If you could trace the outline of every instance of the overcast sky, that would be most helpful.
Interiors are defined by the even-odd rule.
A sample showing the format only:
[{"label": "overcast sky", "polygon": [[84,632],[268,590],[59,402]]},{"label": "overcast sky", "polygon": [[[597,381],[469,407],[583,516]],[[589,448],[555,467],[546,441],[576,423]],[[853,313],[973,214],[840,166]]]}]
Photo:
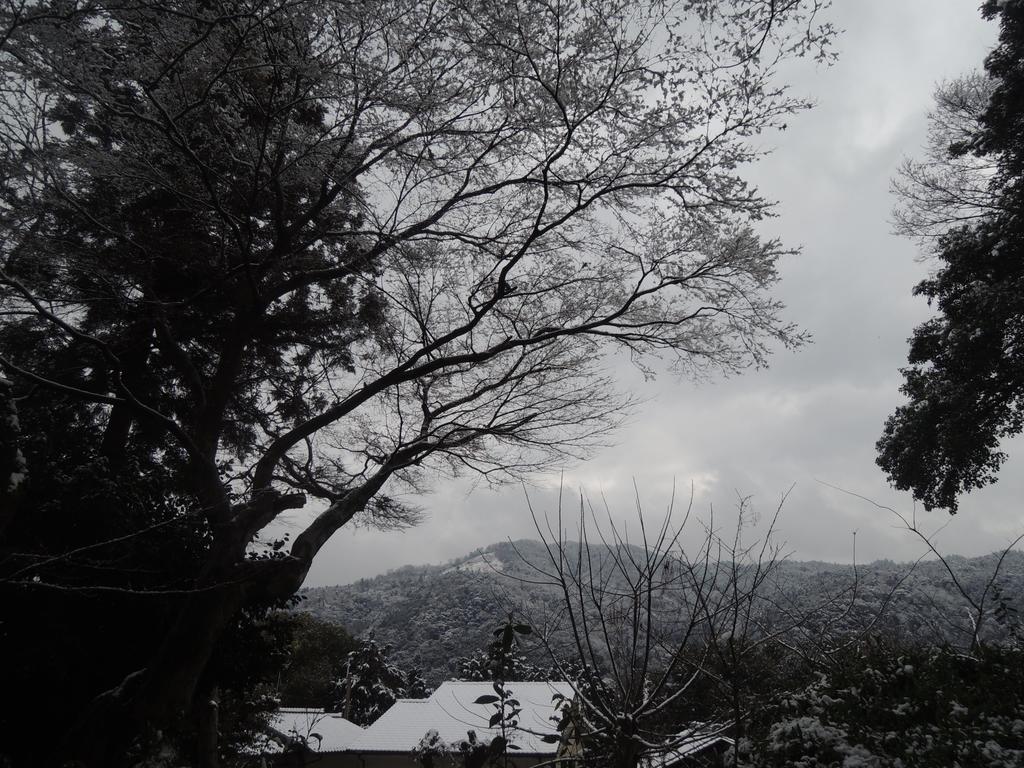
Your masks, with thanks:
[{"label": "overcast sky", "polygon": [[[651,515],[662,514],[675,482],[684,505],[693,485],[695,515],[712,510],[723,525],[739,494],[751,496],[755,513],[769,514],[792,485],[777,530],[794,558],[849,562],[856,530],[857,560],[915,558],[922,544],[896,526],[892,514],[828,486],[838,486],[909,514],[914,509],[910,496],[892,491],[874,462],[874,446],[886,417],[900,403],[898,369],[905,361],[907,336],[929,312],[924,302],[911,296],[911,289],[930,267],[915,260],[915,245],[891,234],[889,181],[902,157],[917,153],[922,146],[932,91],[938,82],[979,67],[996,34],[994,26],[979,19],[976,0],[840,0],[828,16],[845,32],[838,41],[839,61],[828,69],[805,63],[791,79],[797,92],[812,95],[818,106],[792,120],[788,132],[765,138],[776,151],[748,174],[768,197],[779,201],[776,217],[763,230],[804,251],[784,264],[777,294],[788,305],[787,316],[813,334],[815,343],[795,353],[778,352],[769,369],[700,384],[667,376],[648,384],[630,370],[622,370],[622,384],[648,399],[616,442],[584,466],[566,467],[564,487],[567,498],[583,491],[598,501],[603,493],[617,519],[634,519],[633,481]],[[306,584],[342,584],[408,564],[439,563],[501,540],[535,537],[522,487],[472,488],[470,483],[440,480],[433,494],[417,500],[427,511],[423,524],[404,532],[341,530],[319,555]],[[966,497],[955,519],[941,512],[918,516],[933,528],[949,521],[938,540],[944,551],[976,556],[1002,547],[1024,528],[1024,441],[1007,444],[1009,456],[997,485]],[[559,477],[539,478],[529,494],[540,512],[555,508]]]}]

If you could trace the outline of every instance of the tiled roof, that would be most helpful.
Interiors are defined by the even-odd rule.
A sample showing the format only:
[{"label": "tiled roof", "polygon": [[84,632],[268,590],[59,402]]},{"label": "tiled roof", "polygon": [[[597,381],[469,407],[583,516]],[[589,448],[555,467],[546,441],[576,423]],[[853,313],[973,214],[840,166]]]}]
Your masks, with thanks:
[{"label": "tiled roof", "polygon": [[321,709],[282,708],[272,716],[270,725],[273,730],[288,740],[299,738],[305,739],[310,749],[320,752],[334,752],[347,750],[356,739],[364,732],[363,728],[347,720],[338,714],[328,713]]},{"label": "tiled roof", "polygon": [[[430,731],[436,731],[441,741],[450,748],[458,749],[459,743],[466,740],[468,731],[475,731],[478,743],[486,743],[501,733],[499,727],[489,728],[488,721],[495,711],[493,705],[474,703],[478,697],[495,694],[490,682],[445,682],[427,699],[400,699],[369,727],[363,728],[337,714],[325,712],[321,709],[281,709],[272,717],[271,728],[286,739],[304,738],[311,749],[316,752],[411,753]],[[541,736],[556,734],[557,704],[553,698],[557,693],[570,700],[573,695],[571,684],[564,682],[507,682],[506,687],[520,704],[519,727],[509,734],[511,742],[519,747],[518,754],[555,755],[558,745],[544,742]],[[716,744],[731,745],[733,740],[723,734],[723,727],[706,723],[696,723],[667,742],[663,751],[648,755],[643,762],[644,768],[667,768],[682,759]],[[281,751],[271,745],[261,751]]]},{"label": "tiled roof", "polygon": [[[475,731],[479,742],[487,742],[500,733],[499,727],[489,728],[488,721],[496,711],[493,705],[475,704],[475,700],[481,696],[494,694],[492,684],[487,682],[445,682],[426,700],[399,700],[375,722],[361,733],[350,748],[360,752],[411,752],[429,731],[434,730],[446,744],[454,746],[467,739],[467,731]],[[511,735],[510,741],[520,747],[519,752],[531,754],[554,754],[558,745],[546,743],[540,738],[546,734],[555,734],[557,719],[554,696],[557,692],[568,698],[572,697],[571,685],[563,682],[507,682],[506,687],[520,704],[519,726]]]}]

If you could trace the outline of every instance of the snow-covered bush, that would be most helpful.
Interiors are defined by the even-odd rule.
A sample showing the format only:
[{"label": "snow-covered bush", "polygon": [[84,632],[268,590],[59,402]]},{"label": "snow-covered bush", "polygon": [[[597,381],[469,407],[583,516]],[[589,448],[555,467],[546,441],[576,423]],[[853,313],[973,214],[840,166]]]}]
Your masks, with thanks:
[{"label": "snow-covered bush", "polygon": [[762,739],[755,745],[753,763],[759,766],[797,766],[801,768],[907,768],[931,766],[997,766],[1003,768],[1024,766],[1024,654],[1014,648],[990,648],[975,657],[940,648],[896,648],[874,641],[850,652],[815,682],[796,693],[783,696],[776,701]]},{"label": "snow-covered bush", "polygon": [[426,698],[430,693],[430,689],[417,671],[406,671],[394,664],[389,657],[391,647],[379,645],[371,638],[360,641],[360,647],[348,654],[345,676],[335,682],[337,702],[333,708],[344,713],[349,720],[364,726],[376,721],[398,698]]}]

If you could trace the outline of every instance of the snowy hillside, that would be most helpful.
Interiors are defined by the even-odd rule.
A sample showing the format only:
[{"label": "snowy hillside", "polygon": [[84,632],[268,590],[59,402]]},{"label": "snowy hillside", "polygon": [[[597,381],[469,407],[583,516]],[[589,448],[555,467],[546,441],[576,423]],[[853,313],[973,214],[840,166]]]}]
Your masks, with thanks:
[{"label": "snowy hillside", "polygon": [[[555,591],[536,584],[534,575],[521,557],[540,564],[544,553],[538,541],[496,544],[447,564],[432,566],[406,566],[384,575],[343,586],[305,589],[300,610],[343,626],[354,636],[374,636],[379,643],[393,646],[393,660],[405,668],[418,668],[431,683],[451,677],[459,659],[487,646],[493,630],[512,611],[526,620],[549,613],[558,600]],[[882,561],[859,567],[856,581],[851,567],[825,562],[785,562],[771,587],[793,605],[811,607],[845,591],[855,599],[842,601],[842,616],[829,626],[837,631],[853,631],[861,628],[887,605],[883,620],[875,625],[877,629],[935,642],[964,643],[970,630],[965,604],[942,565],[936,562],[922,562],[908,575],[911,565]],[[1024,614],[1024,553],[1013,551],[1002,566],[1001,576],[986,598],[994,611],[1003,605],[1004,624],[989,622],[989,633],[1006,632],[1006,622]],[[969,559],[953,556],[949,561],[962,585],[972,594],[980,595],[992,572],[996,557],[990,556]]]}]

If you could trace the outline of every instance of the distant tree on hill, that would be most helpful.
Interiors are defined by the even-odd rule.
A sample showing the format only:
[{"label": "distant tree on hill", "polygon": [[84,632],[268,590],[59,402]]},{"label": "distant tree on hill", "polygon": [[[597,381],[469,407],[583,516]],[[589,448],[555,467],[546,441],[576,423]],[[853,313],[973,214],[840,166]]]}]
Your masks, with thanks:
[{"label": "distant tree on hill", "polygon": [[521,650],[519,636],[531,633],[532,629],[527,625],[515,622],[511,615],[505,624],[494,631],[494,639],[485,649],[458,661],[457,679],[468,681],[542,681],[551,679],[551,670],[531,662]]}]

